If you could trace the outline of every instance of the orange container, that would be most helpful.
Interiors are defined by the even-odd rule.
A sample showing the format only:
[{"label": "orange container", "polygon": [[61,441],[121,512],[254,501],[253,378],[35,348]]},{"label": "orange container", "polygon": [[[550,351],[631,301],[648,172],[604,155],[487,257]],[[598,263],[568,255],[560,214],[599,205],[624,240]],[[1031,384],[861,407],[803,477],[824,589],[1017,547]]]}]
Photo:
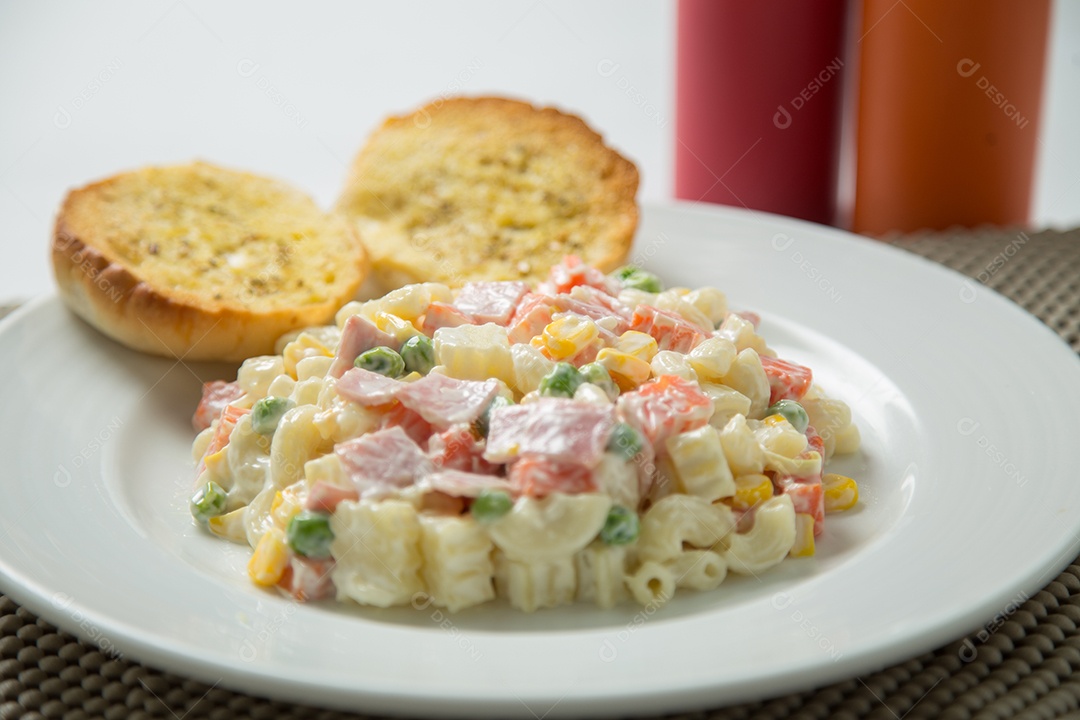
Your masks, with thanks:
[{"label": "orange container", "polygon": [[856,232],[876,233],[985,224],[1012,225],[1028,223],[1038,132],[1050,7],[1047,0],[864,0],[859,45],[861,54],[858,105],[855,205],[852,226]]}]

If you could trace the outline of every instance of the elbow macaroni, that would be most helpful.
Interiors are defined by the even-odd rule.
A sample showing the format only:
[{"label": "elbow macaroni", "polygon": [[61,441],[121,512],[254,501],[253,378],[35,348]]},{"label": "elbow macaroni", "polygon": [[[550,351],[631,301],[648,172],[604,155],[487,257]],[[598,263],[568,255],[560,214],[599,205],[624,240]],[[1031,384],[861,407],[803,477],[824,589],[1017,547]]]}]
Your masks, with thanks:
[{"label": "elbow macaroni", "polygon": [[737,354],[728,371],[722,379],[723,384],[735,390],[750,399],[750,409],[746,414],[748,418],[760,419],[769,405],[770,389],[768,378],[762,366],[758,353],[753,348],[746,348]]},{"label": "elbow macaroni", "polygon": [[752,528],[748,532],[732,534],[727,540],[727,550],[725,555],[729,569],[734,573],[756,575],[781,562],[789,553],[796,540],[796,520],[794,508],[790,497],[785,494],[771,498],[757,507]]},{"label": "elbow macaroni", "polygon": [[681,492],[712,502],[733,495],[735,491],[734,479],[723,451],[719,434],[712,425],[706,425],[700,428],[670,437],[665,443],[678,479]]},{"label": "elbow macaroni", "polygon": [[334,536],[331,551],[336,562],[332,575],[339,599],[347,599],[363,604],[383,607],[411,603],[416,593],[426,591],[421,576],[422,557],[420,544],[421,526],[415,509],[408,502],[388,500],[376,503],[343,501],[330,519]]}]

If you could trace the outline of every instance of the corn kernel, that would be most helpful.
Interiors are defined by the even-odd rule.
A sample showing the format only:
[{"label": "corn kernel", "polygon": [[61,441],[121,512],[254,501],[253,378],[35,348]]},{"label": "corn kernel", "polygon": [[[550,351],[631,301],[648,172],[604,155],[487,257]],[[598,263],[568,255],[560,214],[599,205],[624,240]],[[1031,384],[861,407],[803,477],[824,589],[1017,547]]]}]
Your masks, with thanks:
[{"label": "corn kernel", "polygon": [[296,380],[296,364],[303,358],[320,356],[333,357],[333,353],[321,342],[309,333],[301,333],[296,339],[288,343],[283,350],[284,372]]},{"label": "corn kernel", "polygon": [[658,345],[655,339],[646,333],[635,331],[625,331],[614,344],[614,349],[648,362],[658,353]]},{"label": "corn kernel", "polygon": [[270,516],[274,524],[284,529],[291,518],[301,510],[301,506],[297,494],[297,486],[291,485],[276,493],[272,503]]},{"label": "corn kernel", "polygon": [[813,515],[803,513],[796,513],[796,539],[792,548],[788,554],[792,557],[806,557],[813,556],[815,552],[814,525],[815,523]]},{"label": "corn kernel", "polygon": [[604,348],[597,353],[596,361],[607,369],[612,378],[623,392],[632,390],[649,379],[652,369],[649,363],[638,357],[609,348]]},{"label": "corn kernel", "polygon": [[280,580],[289,562],[289,553],[286,543],[284,531],[279,528],[271,528],[261,538],[248,564],[248,574],[254,583],[264,586],[272,586]]},{"label": "corn kernel", "polygon": [[824,505],[826,513],[842,512],[849,509],[858,503],[858,487],[856,481],[849,477],[832,473],[827,473],[822,478],[824,489]]},{"label": "corn kernel", "polygon": [[390,312],[375,312],[374,321],[375,326],[381,331],[393,336],[398,343],[402,344],[414,336],[421,334],[412,323]]},{"label": "corn kernel", "polygon": [[777,413],[768,416],[764,418],[763,423],[771,427],[780,426],[788,422],[784,416]]},{"label": "corn kernel", "polygon": [[748,510],[756,505],[769,499],[773,496],[773,486],[771,480],[763,474],[747,474],[735,479],[736,492],[732,500],[732,508],[743,511]]},{"label": "corn kernel", "polygon": [[599,336],[599,331],[594,321],[588,318],[574,315],[568,315],[554,320],[545,327],[542,336],[543,347],[551,359],[558,361],[571,358],[595,340]]}]

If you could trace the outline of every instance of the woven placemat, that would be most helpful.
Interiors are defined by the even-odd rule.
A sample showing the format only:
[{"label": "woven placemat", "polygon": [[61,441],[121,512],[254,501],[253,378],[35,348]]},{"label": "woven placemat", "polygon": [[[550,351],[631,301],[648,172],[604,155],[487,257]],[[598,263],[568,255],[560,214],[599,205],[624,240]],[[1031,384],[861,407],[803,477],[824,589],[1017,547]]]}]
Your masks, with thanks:
[{"label": "woven placemat", "polygon": [[[1022,601],[1004,608],[981,629],[942,648],[878,672],[807,692],[765,701],[675,717],[720,720],[748,718],[1006,718],[1053,718],[1080,709],[1080,558],[1043,589]],[[184,719],[248,717],[257,718],[354,718],[361,717],[247,696],[187,679],[112,656],[59,630],[0,594],[0,718],[167,718]],[[970,290],[977,292],[980,284],[994,288],[1036,315],[1080,352],[1080,231],[1030,233],[991,229],[893,237],[886,240],[960,271],[973,278]]]}]

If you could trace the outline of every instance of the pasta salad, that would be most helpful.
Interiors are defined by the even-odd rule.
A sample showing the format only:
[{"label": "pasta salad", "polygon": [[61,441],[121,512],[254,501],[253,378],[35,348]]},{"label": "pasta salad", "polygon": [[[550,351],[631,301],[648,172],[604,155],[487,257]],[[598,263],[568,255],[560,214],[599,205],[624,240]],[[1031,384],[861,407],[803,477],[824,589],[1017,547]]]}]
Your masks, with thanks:
[{"label": "pasta salad", "polygon": [[755,575],[789,558],[812,555],[828,514],[855,506],[859,495],[854,479],[822,472],[832,455],[857,451],[860,437],[847,405],[822,393],[805,366],[776,356],[757,332],[759,319],[754,313],[729,311],[724,293],[711,287],[665,289],[657,276],[630,265],[608,276],[568,255],[537,288],[515,281],[471,282],[456,291],[437,283],[410,284],[373,301],[351,302],[338,311],[335,324],[291,333],[279,341],[280,354],[245,360],[233,382],[208,382],[194,417],[197,489],[190,502],[193,517],[215,535],[253,547],[247,574],[259,586],[276,587],[300,600],[335,599],[380,607],[430,603],[455,611],[502,597],[523,612],[585,600],[606,608],[626,600],[654,606],[668,601],[678,589],[713,590],[731,573]]}]

